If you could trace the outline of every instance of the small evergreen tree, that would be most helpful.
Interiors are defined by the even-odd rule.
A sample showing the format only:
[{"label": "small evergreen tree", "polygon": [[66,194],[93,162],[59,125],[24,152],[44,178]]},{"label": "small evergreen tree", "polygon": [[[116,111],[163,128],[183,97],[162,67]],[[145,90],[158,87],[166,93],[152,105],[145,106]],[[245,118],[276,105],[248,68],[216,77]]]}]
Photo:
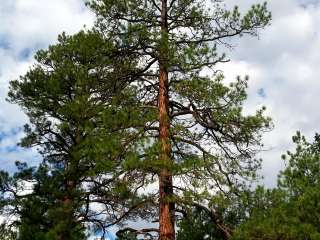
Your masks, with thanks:
[{"label": "small evergreen tree", "polygon": [[295,152],[289,152],[282,157],[286,160],[287,165],[284,171],[279,175],[278,188],[270,190],[266,190],[262,188],[258,188],[252,205],[249,219],[242,224],[236,232],[234,239],[259,240],[270,239],[297,240],[310,239],[315,240],[320,238],[320,225],[319,221],[320,217],[320,207],[319,203],[320,195],[319,187],[320,179],[320,136],[316,134],[313,144],[306,141],[305,137],[299,133],[292,139],[297,146]]},{"label": "small evergreen tree", "polygon": [[[124,175],[121,166],[124,157],[133,158],[135,154],[126,150],[126,145],[120,144],[130,140],[131,134],[127,127],[132,125],[134,110],[128,115],[127,106],[133,105],[134,96],[125,82],[130,81],[127,73],[135,64],[134,60],[130,60],[125,56],[116,56],[113,44],[104,40],[98,32],[83,31],[73,36],[60,35],[57,44],[50,46],[48,50],[40,50],[36,55],[36,64],[20,80],[12,81],[9,94],[10,102],[19,104],[29,117],[30,123],[25,126],[26,137],[20,142],[23,147],[37,147],[43,158],[41,165],[36,169],[29,168],[25,165],[20,165],[20,171],[13,177],[6,177],[3,182],[3,200],[7,209],[11,209],[18,216],[17,225],[19,232],[19,239],[54,239],[61,240],[84,239],[87,232],[91,227],[105,231],[106,227],[119,222],[124,218],[128,217],[128,212],[134,210],[139,200],[134,196],[135,188],[130,178]],[[32,188],[31,193],[20,195],[16,186],[30,181]]]}]

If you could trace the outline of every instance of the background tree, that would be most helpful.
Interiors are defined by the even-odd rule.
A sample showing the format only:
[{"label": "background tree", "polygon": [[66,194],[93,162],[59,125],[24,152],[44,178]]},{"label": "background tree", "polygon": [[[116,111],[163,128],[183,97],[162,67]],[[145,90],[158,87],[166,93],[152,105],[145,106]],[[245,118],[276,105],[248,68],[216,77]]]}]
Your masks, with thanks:
[{"label": "background tree", "polygon": [[177,240],[184,240],[191,239],[198,240],[202,239],[220,240],[229,239],[238,226],[244,221],[248,219],[248,214],[252,208],[252,201],[256,198],[252,195],[252,191],[247,190],[232,198],[225,198],[224,204],[220,203],[213,210],[210,206],[206,206],[202,204],[195,203],[186,211],[181,211],[182,215],[177,220],[178,229],[177,232]]},{"label": "background tree", "polygon": [[[271,17],[266,8],[266,4],[253,6],[245,15],[241,15],[237,7],[232,10],[224,9],[223,1],[177,0],[88,0],[88,5],[97,15],[96,29],[126,55],[137,59],[137,70],[132,73],[136,78],[132,85],[136,86],[142,112],[155,112],[154,117],[137,129],[141,143],[133,146],[142,152],[140,161],[126,163],[127,169],[139,171],[146,184],[155,181],[153,175],[158,175],[158,191],[152,195],[158,203],[159,226],[160,240],[171,240],[175,238],[175,212],[181,208],[185,208],[194,203],[201,203],[213,210],[227,198],[239,192],[248,180],[255,177],[255,171],[260,162],[253,159],[254,152],[260,147],[260,134],[269,128],[270,119],[263,117],[263,110],[259,110],[256,114],[245,116],[242,112],[242,105],[246,97],[247,79],[238,79],[234,84],[227,86],[223,84],[224,76],[218,71],[217,64],[229,61],[218,49],[218,45],[226,45],[232,36],[257,35],[257,30],[268,25]],[[148,144],[140,139],[149,139]],[[231,235],[226,232],[226,238]]]},{"label": "background tree", "polygon": [[15,240],[17,239],[17,235],[15,234],[17,234],[15,230],[10,229],[9,230],[5,224],[2,224],[0,227],[0,235],[1,239],[6,240]]},{"label": "background tree", "polygon": [[319,185],[320,181],[320,136],[316,134],[313,142],[309,143],[299,132],[292,139],[297,146],[295,152],[289,152],[282,157],[286,160],[287,165],[284,171],[279,175],[278,188],[271,190],[265,190],[262,188],[257,188],[255,199],[252,203],[252,208],[249,219],[242,224],[236,232],[234,239],[276,239],[283,239],[287,240],[300,239],[320,239],[319,219],[320,209],[319,201],[320,197]]},{"label": "background tree", "polygon": [[[19,239],[57,239],[61,240],[84,239],[87,231],[91,227],[104,232],[108,226],[118,223],[124,218],[129,217],[128,212],[133,211],[140,202],[135,196],[135,182],[130,179],[133,175],[127,176],[121,167],[124,157],[131,159],[135,158],[135,153],[126,150],[126,145],[121,144],[129,141],[132,137],[127,128],[133,124],[134,118],[134,110],[128,114],[127,107],[133,105],[134,96],[126,86],[125,82],[130,80],[127,73],[135,64],[134,60],[114,54],[114,48],[113,44],[102,39],[98,32],[83,31],[73,36],[60,35],[56,45],[50,46],[48,50],[40,50],[36,55],[36,63],[28,73],[16,81],[12,81],[9,96],[10,102],[19,104],[29,117],[30,125],[25,126],[26,137],[20,142],[23,147],[37,147],[44,160],[37,169],[29,168],[25,164],[20,165],[20,171],[13,177],[6,176],[3,180],[2,198],[4,203],[5,209],[10,210],[19,217],[16,222],[19,229]],[[26,192],[18,185],[27,183],[31,184],[31,192],[20,195],[19,191]]]},{"label": "background tree", "polygon": [[224,240],[223,236],[219,230],[218,230],[216,225],[214,225],[208,212],[200,208],[194,208],[192,212],[181,219],[178,223],[177,240],[206,240],[204,239],[213,240]]}]

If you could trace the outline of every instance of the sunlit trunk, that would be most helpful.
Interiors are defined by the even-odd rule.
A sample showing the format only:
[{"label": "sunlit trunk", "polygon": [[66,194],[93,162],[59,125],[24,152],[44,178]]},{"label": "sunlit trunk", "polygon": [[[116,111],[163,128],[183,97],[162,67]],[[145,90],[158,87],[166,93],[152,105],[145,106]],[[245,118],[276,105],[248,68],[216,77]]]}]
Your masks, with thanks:
[{"label": "sunlit trunk", "polygon": [[169,83],[167,65],[167,45],[168,41],[167,6],[167,0],[162,0],[161,26],[162,36],[162,44],[160,52],[160,59],[159,63],[160,67],[159,86],[159,97],[158,101],[159,113],[159,130],[160,150],[159,159],[161,162],[162,168],[159,172],[159,192],[160,196],[159,217],[159,223],[160,225],[159,230],[160,240],[175,240],[174,219],[174,205],[171,201],[173,194],[172,176],[170,167],[172,164],[171,154],[170,133],[169,104]]}]

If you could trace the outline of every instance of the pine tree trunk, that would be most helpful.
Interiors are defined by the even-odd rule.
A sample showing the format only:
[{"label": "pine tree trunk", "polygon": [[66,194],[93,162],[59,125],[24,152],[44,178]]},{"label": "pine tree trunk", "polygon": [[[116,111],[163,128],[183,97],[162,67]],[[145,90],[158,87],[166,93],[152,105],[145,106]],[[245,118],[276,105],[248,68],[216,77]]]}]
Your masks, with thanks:
[{"label": "pine tree trunk", "polygon": [[[71,192],[75,189],[75,185],[74,181],[69,180],[67,181],[66,182],[66,191],[67,193],[64,198],[63,201],[64,214],[63,214],[66,219],[60,219],[67,222],[68,223],[71,224],[73,217],[72,206],[73,208],[74,201],[73,197],[70,195],[68,194]],[[74,226],[68,225],[70,226],[63,226],[62,230],[59,234],[59,240],[66,240],[70,239],[70,232],[69,230]]]},{"label": "pine tree trunk", "polygon": [[[59,234],[59,240],[69,240],[71,236],[71,232],[70,229],[73,229],[74,225],[73,206],[75,202],[74,198],[73,193],[76,188],[76,183],[74,179],[71,179],[75,176],[71,177],[70,176],[70,171],[72,171],[72,168],[75,163],[72,159],[68,159],[65,163],[65,172],[68,173],[68,177],[65,180],[65,193],[66,193],[63,200],[63,212],[64,210],[63,216],[64,218],[59,220],[67,224],[69,226],[63,226],[60,233]],[[81,133],[78,127],[77,126],[75,133],[75,146],[78,146],[81,142]]]},{"label": "pine tree trunk", "polygon": [[174,203],[170,202],[170,199],[173,195],[173,190],[172,175],[170,171],[170,167],[172,162],[171,155],[170,133],[169,104],[169,86],[167,66],[167,45],[168,41],[167,4],[167,0],[162,0],[161,26],[162,38],[162,44],[160,52],[159,71],[160,69],[159,84],[159,95],[158,99],[159,109],[159,126],[160,150],[159,159],[162,163],[162,168],[159,173],[159,192],[160,196],[159,217],[159,230],[160,240],[175,240],[174,219]]}]

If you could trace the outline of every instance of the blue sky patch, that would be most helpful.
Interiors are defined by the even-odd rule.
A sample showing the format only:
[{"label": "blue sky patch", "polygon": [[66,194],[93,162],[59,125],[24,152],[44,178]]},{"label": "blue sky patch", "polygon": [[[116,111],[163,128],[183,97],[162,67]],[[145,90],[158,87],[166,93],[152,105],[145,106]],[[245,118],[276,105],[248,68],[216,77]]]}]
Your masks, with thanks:
[{"label": "blue sky patch", "polygon": [[258,93],[258,95],[262,98],[266,98],[267,96],[265,91],[264,88],[260,88],[257,93]]},{"label": "blue sky patch", "polygon": [[[106,240],[115,240],[116,238],[113,233],[112,233],[108,231],[107,231],[104,237],[105,237]],[[101,231],[97,231],[94,236],[91,236],[95,238],[100,237],[103,235]]]},{"label": "blue sky patch", "polygon": [[[16,127],[18,128],[13,128],[8,132],[1,132],[0,130],[0,143],[7,138],[10,139],[16,136],[22,132],[23,131],[21,127]],[[0,145],[0,152],[5,153],[17,152],[19,151],[19,147],[18,147],[16,142],[13,143],[13,144],[9,146],[4,146],[6,147]]]},{"label": "blue sky patch", "polygon": [[8,38],[4,35],[0,35],[0,49],[6,49],[6,50],[10,49],[10,44]]},{"label": "blue sky patch", "polygon": [[21,51],[20,51],[18,55],[19,59],[23,60],[29,58],[32,53],[33,55],[33,53],[30,48],[26,48],[24,49]]},{"label": "blue sky patch", "polygon": [[14,136],[20,133],[23,130],[19,127],[15,128],[13,128],[8,132],[6,132],[0,131],[0,141],[4,139],[5,138]]},{"label": "blue sky patch", "polygon": [[[16,145],[11,145],[13,146],[8,146],[2,150],[3,151],[9,153],[18,152],[19,151],[19,147]],[[0,150],[1,151],[1,148]]]}]

